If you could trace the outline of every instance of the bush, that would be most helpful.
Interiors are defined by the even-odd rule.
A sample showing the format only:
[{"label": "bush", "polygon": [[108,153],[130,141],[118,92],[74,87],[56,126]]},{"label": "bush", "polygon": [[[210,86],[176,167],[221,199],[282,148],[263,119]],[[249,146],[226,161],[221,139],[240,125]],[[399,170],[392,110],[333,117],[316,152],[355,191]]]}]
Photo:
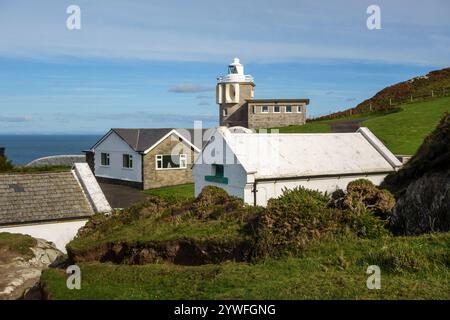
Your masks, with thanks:
[{"label": "bush", "polygon": [[12,170],[13,169],[13,165],[12,165],[11,161],[10,161],[5,157],[7,156],[0,156],[0,172],[7,172]]},{"label": "bush", "polygon": [[244,203],[243,200],[237,197],[231,196],[224,190],[218,187],[212,186],[206,186],[199,195],[193,202],[191,209],[196,214],[199,219],[216,219],[227,213],[231,213],[244,207]]},{"label": "bush", "polygon": [[331,207],[346,210],[357,211],[355,212],[371,211],[377,216],[385,220],[389,218],[395,205],[395,197],[388,191],[377,188],[371,181],[364,179],[359,179],[348,183],[346,193],[342,190],[338,190],[333,193],[329,205]]},{"label": "bush", "polygon": [[376,238],[387,234],[382,221],[366,210],[351,211],[328,207],[329,198],[317,191],[308,190],[301,187],[290,190],[285,190],[281,197],[269,200],[268,205],[260,220],[257,235],[257,255],[264,256],[275,251],[296,251],[305,247],[308,241],[322,238],[329,235],[353,234],[363,238]]}]

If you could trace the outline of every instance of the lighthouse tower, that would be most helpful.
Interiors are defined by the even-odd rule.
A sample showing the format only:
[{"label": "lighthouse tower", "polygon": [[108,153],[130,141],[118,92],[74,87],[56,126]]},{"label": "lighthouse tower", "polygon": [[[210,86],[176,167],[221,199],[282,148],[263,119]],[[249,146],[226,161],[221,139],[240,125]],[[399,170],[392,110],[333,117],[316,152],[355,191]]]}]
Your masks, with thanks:
[{"label": "lighthouse tower", "polygon": [[240,62],[238,58],[234,58],[228,67],[228,74],[217,78],[216,95],[216,103],[219,104],[220,109],[220,113],[219,117],[221,126],[248,126],[248,121],[247,100],[253,99],[254,95],[254,81],[252,76],[244,74],[244,67]]}]

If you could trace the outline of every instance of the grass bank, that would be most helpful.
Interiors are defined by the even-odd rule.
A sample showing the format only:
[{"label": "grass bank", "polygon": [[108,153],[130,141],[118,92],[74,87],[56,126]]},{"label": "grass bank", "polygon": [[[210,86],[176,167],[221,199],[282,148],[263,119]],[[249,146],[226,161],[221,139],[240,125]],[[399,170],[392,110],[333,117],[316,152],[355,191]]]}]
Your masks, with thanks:
[{"label": "grass bank", "polygon": [[[116,265],[106,263],[80,263],[83,277],[80,290],[67,290],[64,270],[52,269],[46,270],[43,274],[42,280],[52,299],[450,299],[448,280],[450,276],[450,258],[448,251],[450,244],[450,233],[436,235],[426,235],[415,237],[386,237],[382,239],[366,240],[357,238],[333,239],[312,243],[302,254],[294,256],[285,256],[279,259],[270,258],[256,264],[229,262],[198,266],[182,266],[164,263],[138,266]],[[370,290],[366,288],[367,266],[377,264],[381,269],[381,290]]]}]

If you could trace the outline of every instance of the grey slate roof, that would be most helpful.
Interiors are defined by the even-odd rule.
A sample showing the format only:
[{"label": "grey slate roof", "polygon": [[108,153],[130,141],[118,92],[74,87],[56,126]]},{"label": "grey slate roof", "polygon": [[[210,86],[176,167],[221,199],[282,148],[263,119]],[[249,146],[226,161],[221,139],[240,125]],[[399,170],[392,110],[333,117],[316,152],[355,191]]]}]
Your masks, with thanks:
[{"label": "grey slate roof", "polygon": [[82,189],[72,172],[59,172],[57,173],[12,174],[0,174],[0,225],[38,222],[42,221],[61,220],[87,217],[95,213],[84,194]]},{"label": "grey slate roof", "polygon": [[[111,130],[120,136],[134,151],[139,152],[143,152],[151,147],[174,128],[141,128],[137,129],[131,128],[113,128]],[[182,135],[189,141],[194,145],[194,129],[193,129],[181,129],[177,131]],[[195,146],[202,150],[202,147],[205,142],[203,141],[195,141]],[[189,135],[186,134],[186,130],[189,132]],[[207,129],[203,129],[203,133]]]}]

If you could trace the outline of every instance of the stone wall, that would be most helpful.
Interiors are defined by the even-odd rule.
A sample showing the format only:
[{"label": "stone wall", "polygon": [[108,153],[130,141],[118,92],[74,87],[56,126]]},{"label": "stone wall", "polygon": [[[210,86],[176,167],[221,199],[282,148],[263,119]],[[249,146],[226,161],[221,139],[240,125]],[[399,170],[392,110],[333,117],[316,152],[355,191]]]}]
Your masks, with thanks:
[{"label": "stone wall", "polygon": [[[302,125],[306,123],[306,105],[303,103],[291,104],[292,110],[291,112],[286,112],[286,103],[275,103],[271,104],[267,103],[257,103],[259,104],[252,103],[248,103],[248,128],[256,129],[265,128],[282,127],[292,125]],[[269,112],[265,113],[261,111],[263,105],[269,107]],[[280,107],[280,112],[276,113],[274,110],[275,105]],[[297,106],[301,106],[302,112],[297,112]]]},{"label": "stone wall", "polygon": [[[221,103],[219,109],[219,122],[221,126],[242,126],[247,127],[247,104],[246,100],[252,98],[252,93],[254,89],[254,83],[240,83],[239,103],[233,104]],[[223,96],[223,101],[225,101],[225,96]],[[226,110],[226,116],[224,110]]]},{"label": "stone wall", "polygon": [[[156,188],[161,187],[189,183],[193,183],[192,171],[191,167],[195,159],[199,154],[195,151],[191,150],[191,147],[177,136],[178,135],[174,135],[168,137],[152,150],[144,156],[143,167],[144,189]],[[176,150],[176,154],[187,154],[188,163],[186,169],[156,169],[156,155],[161,154],[171,154],[172,150]]]}]

